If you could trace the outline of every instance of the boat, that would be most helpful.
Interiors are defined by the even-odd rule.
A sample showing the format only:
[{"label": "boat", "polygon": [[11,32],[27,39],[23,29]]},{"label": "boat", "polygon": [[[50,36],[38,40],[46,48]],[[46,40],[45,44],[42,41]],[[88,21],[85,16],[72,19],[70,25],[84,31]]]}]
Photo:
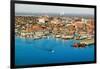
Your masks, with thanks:
[{"label": "boat", "polygon": [[88,37],[86,36],[82,36],[80,37],[81,41],[82,39],[86,39]]},{"label": "boat", "polygon": [[34,36],[34,40],[40,39],[42,37],[36,36]]},{"label": "boat", "polygon": [[94,44],[94,39],[90,38],[92,39],[86,39],[82,40],[78,43],[74,43],[73,46],[74,47],[84,47],[89,46]]},{"label": "boat", "polygon": [[74,37],[72,36],[64,36],[64,35],[60,37],[63,39],[72,39]]},{"label": "boat", "polygon": [[59,38],[61,37],[61,35],[57,35],[54,37]]},{"label": "boat", "polygon": [[77,48],[82,47],[82,48],[87,46],[85,45],[87,44],[81,43],[83,44],[79,43],[75,43],[74,42],[73,47]]},{"label": "boat", "polygon": [[44,36],[41,37],[46,38],[48,37],[44,35]]}]

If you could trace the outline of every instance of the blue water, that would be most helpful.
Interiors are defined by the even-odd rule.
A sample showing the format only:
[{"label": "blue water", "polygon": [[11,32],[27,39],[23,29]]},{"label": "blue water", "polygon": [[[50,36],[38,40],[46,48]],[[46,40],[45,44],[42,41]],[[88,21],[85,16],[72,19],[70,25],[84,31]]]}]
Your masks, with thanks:
[{"label": "blue water", "polygon": [[88,46],[85,48],[75,48],[71,46],[76,42],[80,42],[79,41],[71,40],[66,40],[51,38],[47,39],[49,38],[36,40],[30,39],[25,39],[16,37],[15,42],[15,64],[18,65],[24,65],[39,64],[44,64],[59,63],[64,63],[75,62],[90,61],[94,61],[94,45]]}]

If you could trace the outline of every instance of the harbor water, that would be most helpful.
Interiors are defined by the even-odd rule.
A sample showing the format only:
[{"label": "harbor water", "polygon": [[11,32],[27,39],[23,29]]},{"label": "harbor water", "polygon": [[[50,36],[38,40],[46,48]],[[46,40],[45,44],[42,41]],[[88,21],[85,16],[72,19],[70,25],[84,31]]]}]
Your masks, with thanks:
[{"label": "harbor water", "polygon": [[76,42],[80,42],[77,40],[72,40],[74,39],[66,40],[65,40],[53,38],[49,37],[51,38],[44,38],[36,40],[31,39],[27,39],[16,37],[15,40],[15,64],[18,65],[30,65],[45,64],[60,63],[64,63],[77,62],[92,61],[94,61],[94,45],[88,46],[84,48],[75,48],[71,46]]}]

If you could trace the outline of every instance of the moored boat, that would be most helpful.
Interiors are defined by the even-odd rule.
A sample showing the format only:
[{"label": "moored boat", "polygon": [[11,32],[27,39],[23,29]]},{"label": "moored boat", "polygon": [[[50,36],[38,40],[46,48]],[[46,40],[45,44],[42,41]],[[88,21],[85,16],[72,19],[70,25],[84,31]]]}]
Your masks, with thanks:
[{"label": "moored boat", "polygon": [[54,37],[59,38],[61,37],[61,35],[57,35]]},{"label": "moored boat", "polygon": [[79,48],[80,47],[86,47],[86,44],[82,43],[83,44],[79,43],[75,43],[74,42],[73,47]]},{"label": "moored boat", "polygon": [[63,39],[72,39],[74,37],[72,36],[66,36],[64,35],[60,37]]}]

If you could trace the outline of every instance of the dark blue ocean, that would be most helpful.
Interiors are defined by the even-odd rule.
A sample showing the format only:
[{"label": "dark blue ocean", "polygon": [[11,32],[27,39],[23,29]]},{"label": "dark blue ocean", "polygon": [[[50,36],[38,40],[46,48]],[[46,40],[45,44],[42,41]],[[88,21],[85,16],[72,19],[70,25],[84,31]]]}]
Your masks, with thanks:
[{"label": "dark blue ocean", "polygon": [[45,40],[45,38],[37,40],[29,39],[20,38],[16,37],[15,40],[15,64],[18,65],[24,65],[43,64],[59,63],[64,63],[75,62],[90,61],[94,61],[94,45],[88,46],[85,48],[75,48],[71,46],[76,42],[80,42],[76,40],[77,41],[73,40],[66,40],[51,38],[46,38]]}]

